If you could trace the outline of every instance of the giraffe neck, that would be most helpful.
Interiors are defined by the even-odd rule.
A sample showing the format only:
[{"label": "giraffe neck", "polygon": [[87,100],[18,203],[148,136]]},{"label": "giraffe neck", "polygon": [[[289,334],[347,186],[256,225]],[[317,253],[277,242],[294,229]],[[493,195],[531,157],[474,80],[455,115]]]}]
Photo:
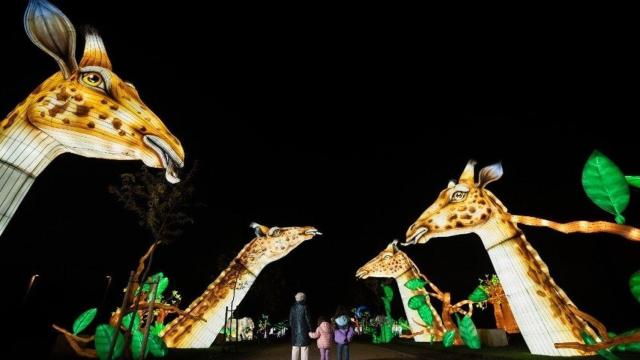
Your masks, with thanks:
[{"label": "giraffe neck", "polygon": [[493,218],[478,232],[489,255],[513,311],[514,316],[527,345],[532,354],[563,356],[586,355],[574,349],[555,349],[554,343],[567,342],[575,342],[584,343],[580,332],[587,331],[591,336],[596,334],[581,320],[568,309],[573,303],[551,277],[547,266],[516,225],[506,220]]},{"label": "giraffe neck", "polygon": [[[410,326],[412,333],[423,332],[419,335],[413,337],[416,342],[422,342],[441,341],[444,329],[440,316],[436,310],[432,305],[429,299],[427,292],[424,288],[413,290],[408,289],[405,285],[410,279],[421,278],[420,272],[413,266],[408,270],[395,278],[398,286],[400,295],[406,316]],[[426,328],[421,325],[426,325],[419,315],[417,310],[410,309],[408,306],[409,299],[417,295],[427,295],[427,303],[432,312],[433,318],[432,327]]]},{"label": "giraffe neck", "polygon": [[64,152],[64,148],[53,139],[40,130],[32,126],[25,117],[23,109],[19,106],[10,113],[0,124],[0,236],[6,227],[37,176],[42,172],[53,159]]},{"label": "giraffe neck", "polygon": [[[215,281],[208,286],[206,291],[185,310],[187,314],[204,318],[206,322],[182,316],[178,317],[166,326],[162,336],[168,347],[183,348],[209,348],[224,326],[226,309],[236,308],[246,295],[258,275],[267,264],[263,264],[255,262],[249,264],[244,261],[242,255],[251,244],[250,242],[218,277]],[[226,314],[228,318],[232,314]]]}]

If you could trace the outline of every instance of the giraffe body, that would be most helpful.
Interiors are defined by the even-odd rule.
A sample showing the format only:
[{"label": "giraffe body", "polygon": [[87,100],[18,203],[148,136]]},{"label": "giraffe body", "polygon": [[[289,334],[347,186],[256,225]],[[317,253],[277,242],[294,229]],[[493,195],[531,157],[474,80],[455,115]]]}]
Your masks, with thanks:
[{"label": "giraffe body", "polygon": [[[438,313],[431,303],[427,292],[424,288],[415,290],[408,289],[405,285],[409,280],[423,277],[417,267],[405,253],[398,249],[395,241],[390,244],[380,253],[360,268],[356,273],[356,277],[363,279],[370,277],[395,278],[397,284],[407,319],[413,334],[421,334],[413,336],[416,342],[422,342],[441,341],[445,330],[441,319]],[[427,295],[427,304],[431,310],[433,318],[432,326],[425,324],[416,310],[412,310],[408,306],[409,299],[416,295]]]},{"label": "giraffe body", "polygon": [[178,182],[177,169],[183,166],[184,152],[177,138],[173,136],[160,119],[142,102],[136,89],[132,84],[121,79],[112,71],[112,66],[100,37],[92,29],[86,33],[84,53],[79,65],[75,59],[76,34],[75,29],[69,20],[61,11],[46,0],[29,0],[24,19],[25,30],[32,42],[55,60],[60,67],[60,71],[55,73],[38,86],[0,122],[0,234],[2,233],[35,179],[56,156],[65,153],[73,153],[87,157],[122,160],[140,159],[148,166],[165,168],[168,182]]},{"label": "giraffe body", "polygon": [[564,342],[584,342],[582,335],[584,333],[596,339],[600,339],[584,320],[577,316],[571,309],[576,307],[566,294],[554,281],[547,266],[527,240],[522,232],[513,221],[505,206],[484,186],[502,177],[502,168],[499,164],[484,168],[480,172],[479,183],[474,182],[474,162],[470,161],[457,184],[451,181],[447,188],[441,192],[437,199],[408,230],[406,244],[425,243],[432,237],[445,237],[474,232],[481,238],[503,287],[517,323],[531,353],[543,355],[568,356],[591,355],[580,351],[571,349],[556,349],[554,344]]},{"label": "giraffe body", "polygon": [[314,228],[310,227],[268,228],[262,225],[254,224],[257,236],[243,248],[230,264],[206,290],[203,294],[199,297],[185,310],[188,314],[203,318],[204,321],[180,315],[165,327],[161,335],[168,347],[183,348],[209,348],[224,326],[226,308],[235,308],[241,302],[260,273],[268,264],[285,256],[303,242],[309,240],[320,233]]}]

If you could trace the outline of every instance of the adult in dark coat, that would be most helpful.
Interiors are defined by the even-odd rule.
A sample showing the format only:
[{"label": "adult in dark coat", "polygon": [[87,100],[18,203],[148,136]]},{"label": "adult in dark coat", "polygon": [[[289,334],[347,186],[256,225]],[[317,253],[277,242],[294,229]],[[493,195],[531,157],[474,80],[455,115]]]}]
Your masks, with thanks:
[{"label": "adult in dark coat", "polygon": [[305,294],[300,292],[295,295],[296,303],[292,305],[289,316],[289,324],[291,328],[292,344],[292,360],[297,360],[299,355],[301,360],[308,360],[308,347],[310,343],[310,339],[308,334],[311,330],[311,324],[310,319],[305,301],[306,297]]}]

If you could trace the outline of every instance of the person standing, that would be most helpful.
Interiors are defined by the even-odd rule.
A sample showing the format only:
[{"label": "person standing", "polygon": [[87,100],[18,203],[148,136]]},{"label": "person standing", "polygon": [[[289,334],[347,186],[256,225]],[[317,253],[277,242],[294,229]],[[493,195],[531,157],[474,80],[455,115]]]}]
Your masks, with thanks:
[{"label": "person standing", "polygon": [[310,332],[309,335],[312,339],[317,339],[317,346],[319,350],[320,354],[320,360],[329,360],[329,351],[333,338],[333,333],[331,325],[325,316],[321,316],[318,320],[318,326],[315,332]]},{"label": "person standing", "polygon": [[337,345],[337,360],[349,360],[349,345],[354,335],[354,329],[349,318],[348,313],[339,310],[336,315],[334,322],[335,322],[334,339]]},{"label": "person standing", "polygon": [[300,292],[295,295],[296,302],[292,305],[289,316],[289,324],[291,328],[292,342],[292,360],[308,360],[308,347],[310,342],[309,333],[311,329],[310,319],[305,301],[306,297],[304,293]]}]

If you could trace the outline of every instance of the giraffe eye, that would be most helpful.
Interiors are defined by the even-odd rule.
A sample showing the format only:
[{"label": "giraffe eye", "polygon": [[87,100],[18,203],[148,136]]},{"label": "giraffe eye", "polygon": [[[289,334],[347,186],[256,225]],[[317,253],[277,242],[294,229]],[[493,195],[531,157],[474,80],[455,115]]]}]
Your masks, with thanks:
[{"label": "giraffe eye", "polygon": [[461,201],[465,199],[467,195],[467,192],[461,191],[455,191],[451,196],[451,201],[456,202],[457,202]]},{"label": "giraffe eye", "polygon": [[101,74],[97,72],[93,71],[94,72],[90,72],[82,73],[81,78],[82,82],[87,85],[92,87],[99,88],[103,90],[105,90],[105,83],[103,78]]},{"label": "giraffe eye", "polygon": [[390,259],[392,256],[391,254],[387,254],[383,256],[383,259],[386,260]]}]

